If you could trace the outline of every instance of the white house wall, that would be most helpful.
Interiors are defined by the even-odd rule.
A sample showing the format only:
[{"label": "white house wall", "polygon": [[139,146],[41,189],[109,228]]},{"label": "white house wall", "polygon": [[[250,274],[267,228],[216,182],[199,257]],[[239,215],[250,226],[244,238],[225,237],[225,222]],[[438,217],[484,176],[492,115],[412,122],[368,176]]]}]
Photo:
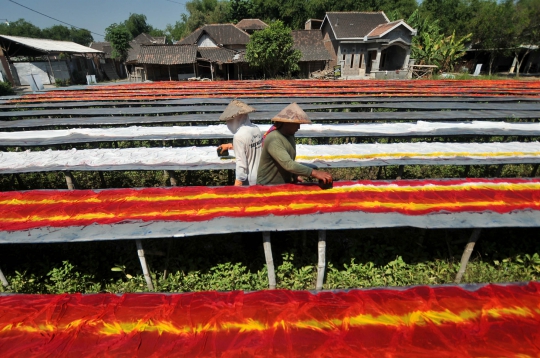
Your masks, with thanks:
[{"label": "white house wall", "polygon": [[207,35],[205,34],[201,36],[198,41],[197,44],[198,47],[218,47],[217,44]]}]

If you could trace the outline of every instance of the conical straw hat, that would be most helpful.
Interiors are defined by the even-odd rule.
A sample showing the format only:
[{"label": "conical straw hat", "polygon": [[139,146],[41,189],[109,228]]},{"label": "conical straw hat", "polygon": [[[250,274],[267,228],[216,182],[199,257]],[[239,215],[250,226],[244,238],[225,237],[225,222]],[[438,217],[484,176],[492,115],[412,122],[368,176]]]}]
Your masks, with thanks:
[{"label": "conical straw hat", "polygon": [[254,108],[239,100],[235,99],[231,101],[225,110],[219,118],[220,120],[225,121],[229,120],[239,115],[250,113],[255,111],[255,109]]},{"label": "conical straw hat", "polygon": [[296,103],[292,103],[286,107],[273,118],[272,117],[272,121],[277,122],[284,122],[293,123],[308,124],[312,123],[308,116]]}]

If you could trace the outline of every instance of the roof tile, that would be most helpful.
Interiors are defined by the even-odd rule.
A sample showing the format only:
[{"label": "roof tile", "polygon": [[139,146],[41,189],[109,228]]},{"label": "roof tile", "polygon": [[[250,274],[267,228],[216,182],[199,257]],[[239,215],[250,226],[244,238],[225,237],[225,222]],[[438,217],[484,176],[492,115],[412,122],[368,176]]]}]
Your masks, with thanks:
[{"label": "roof tile", "polygon": [[181,45],[196,44],[203,32],[208,34],[217,44],[222,45],[239,45],[237,44],[245,45],[249,42],[250,36],[244,31],[232,24],[214,24],[210,25],[206,25],[196,30],[186,37],[177,43]]},{"label": "roof tile", "polygon": [[379,25],[388,23],[386,15],[382,12],[327,12],[325,20],[329,21],[334,31],[336,38],[340,39],[343,38],[363,38]]},{"label": "roof tile", "polygon": [[293,43],[294,41],[293,48],[301,51],[302,55],[300,62],[307,61],[320,61],[331,60],[331,56],[328,52],[324,45],[323,40],[322,34],[320,30],[296,30],[292,31]]},{"label": "roof tile", "polygon": [[138,62],[141,64],[174,65],[196,63],[197,46],[191,45],[141,45],[140,53],[138,57]]}]

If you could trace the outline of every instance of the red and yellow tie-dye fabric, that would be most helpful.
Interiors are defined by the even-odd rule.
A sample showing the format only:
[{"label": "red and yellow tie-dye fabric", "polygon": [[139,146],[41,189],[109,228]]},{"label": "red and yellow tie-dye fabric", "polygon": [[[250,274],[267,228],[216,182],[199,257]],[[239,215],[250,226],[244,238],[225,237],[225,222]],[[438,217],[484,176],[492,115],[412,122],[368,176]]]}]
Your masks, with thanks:
[{"label": "red and yellow tie-dye fabric", "polygon": [[540,283],[524,285],[488,285],[471,291],[458,287],[416,287],[402,290],[396,289],[353,290],[345,292],[262,291],[249,293],[237,292],[224,293],[208,292],[177,294],[125,294],[120,296],[109,294],[81,295],[14,295],[0,296],[0,349],[2,357],[93,357],[97,356],[148,357],[448,357],[540,357]]},{"label": "red and yellow tie-dye fabric", "polygon": [[508,213],[518,210],[540,210],[540,180],[510,179],[487,180],[483,179],[463,180],[435,180],[382,182],[378,181],[337,182],[331,190],[323,190],[315,185],[295,185],[236,187],[192,187],[64,191],[56,190],[40,190],[20,192],[0,192],[0,231],[22,230],[43,227],[64,227],[97,224],[114,224],[129,220],[154,221],[204,221],[219,217],[235,217],[246,218],[272,215],[279,216],[350,212],[383,213],[398,213],[408,215],[423,215],[439,212],[486,212]]}]

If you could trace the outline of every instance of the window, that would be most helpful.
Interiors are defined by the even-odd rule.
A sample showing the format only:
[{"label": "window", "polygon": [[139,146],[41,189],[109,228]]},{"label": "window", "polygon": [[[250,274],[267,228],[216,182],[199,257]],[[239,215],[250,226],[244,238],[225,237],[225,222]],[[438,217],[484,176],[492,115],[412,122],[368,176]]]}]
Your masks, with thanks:
[{"label": "window", "polygon": [[350,68],[353,68],[354,62],[354,55],[355,57],[354,53],[352,54],[351,55],[351,59]]}]

